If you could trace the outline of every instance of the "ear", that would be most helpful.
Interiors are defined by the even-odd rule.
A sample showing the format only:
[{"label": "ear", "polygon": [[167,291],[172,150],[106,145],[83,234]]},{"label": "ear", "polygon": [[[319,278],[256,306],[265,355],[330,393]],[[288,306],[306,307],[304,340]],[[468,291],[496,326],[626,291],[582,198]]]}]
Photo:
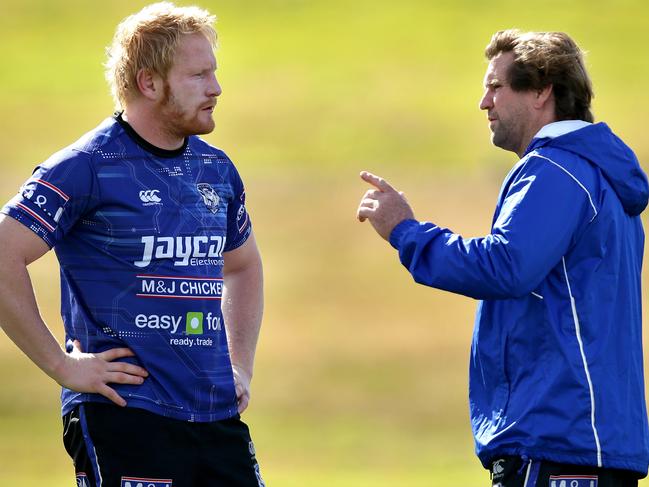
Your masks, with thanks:
[{"label": "ear", "polygon": [[536,92],[536,96],[534,102],[534,108],[540,109],[544,107],[548,102],[553,100],[553,85],[551,84]]},{"label": "ear", "polygon": [[140,92],[145,98],[155,101],[159,99],[163,94],[163,79],[156,73],[147,68],[142,68],[137,72],[136,79],[137,85]]}]

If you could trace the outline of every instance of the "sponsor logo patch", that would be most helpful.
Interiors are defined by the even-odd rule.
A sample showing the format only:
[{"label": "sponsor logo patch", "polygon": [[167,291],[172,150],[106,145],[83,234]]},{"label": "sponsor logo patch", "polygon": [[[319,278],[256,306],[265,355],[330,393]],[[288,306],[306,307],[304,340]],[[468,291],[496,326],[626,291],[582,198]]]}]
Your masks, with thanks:
[{"label": "sponsor logo patch", "polygon": [[90,487],[90,484],[88,480],[87,475],[83,472],[78,472],[76,475],[76,483],[77,487]]},{"label": "sponsor logo patch", "polygon": [[172,487],[173,481],[172,479],[153,479],[133,477],[121,477],[121,487]]},{"label": "sponsor logo patch", "polygon": [[222,298],[223,284],[223,278],[182,277],[140,274],[136,276],[140,281],[137,289],[136,296],[143,298],[165,298],[180,299],[203,300],[219,300]]},{"label": "sponsor logo patch", "polygon": [[144,190],[139,192],[139,199],[143,202],[143,206],[162,205],[162,201],[158,194],[160,190],[155,189],[153,190]]},{"label": "sponsor logo patch", "polygon": [[184,174],[181,167],[177,166],[173,166],[173,168],[168,167],[164,166],[156,170],[159,172],[168,176],[173,177],[183,176]]},{"label": "sponsor logo patch", "polygon": [[208,236],[204,235],[168,237],[151,235],[141,237],[141,241],[144,246],[142,258],[134,262],[135,266],[142,268],[149,266],[153,259],[173,259],[174,266],[223,265],[222,256],[226,241],[225,236]]},{"label": "sponsor logo patch", "polygon": [[505,469],[503,465],[504,462],[505,464],[505,459],[501,459],[494,461],[492,465],[492,479],[497,480],[503,477]]},{"label": "sponsor logo patch", "polygon": [[246,226],[248,221],[248,215],[246,211],[245,207],[242,203],[239,208],[237,215],[237,228],[240,234],[241,233],[242,233]]},{"label": "sponsor logo patch", "polygon": [[27,213],[41,224],[48,231],[53,232],[58,224],[66,205],[70,198],[60,189],[48,182],[39,179],[35,179],[26,183],[21,190],[24,201],[16,204],[21,210]]},{"label": "sponsor logo patch", "polygon": [[598,476],[590,475],[567,475],[553,476],[551,475],[549,479],[549,487],[598,487]]},{"label": "sponsor logo patch", "polygon": [[192,335],[200,335],[206,331],[220,331],[222,327],[220,316],[213,316],[212,312],[208,312],[205,316],[202,312],[188,312],[185,317],[184,331],[181,326],[183,319],[183,315],[163,315],[153,314],[149,315],[143,314],[139,314],[135,316],[135,327],[142,329],[165,330],[172,334],[181,334]]},{"label": "sponsor logo patch", "polygon": [[219,316],[214,316],[212,312],[205,314],[201,312],[189,312],[185,315],[177,315],[139,314],[135,316],[134,324],[138,329],[150,332],[150,330],[162,330],[168,333],[168,343],[173,346],[194,347],[213,347],[219,340],[213,336],[213,332],[220,332],[222,329],[222,318]]},{"label": "sponsor logo patch", "polygon": [[203,312],[188,312],[186,316],[186,335],[195,334],[203,334]]},{"label": "sponsor logo patch", "polygon": [[243,232],[248,222],[248,215],[245,206],[245,191],[241,194],[240,199],[241,203],[237,212],[236,223],[239,233]]}]

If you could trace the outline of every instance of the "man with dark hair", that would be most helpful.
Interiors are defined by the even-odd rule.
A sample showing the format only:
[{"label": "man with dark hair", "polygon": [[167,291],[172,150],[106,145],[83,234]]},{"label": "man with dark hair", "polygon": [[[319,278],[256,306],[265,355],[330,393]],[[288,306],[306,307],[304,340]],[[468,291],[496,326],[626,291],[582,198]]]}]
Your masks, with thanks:
[{"label": "man with dark hair", "polygon": [[593,124],[590,109],[592,92],[579,47],[564,33],[523,33],[511,30],[495,33],[485,53],[489,61],[480,108],[486,112],[494,144],[521,157],[503,183],[489,236],[468,239],[434,224],[417,221],[404,196],[384,180],[367,172],[360,177],[375,187],[363,196],[356,214],[361,222],[368,219],[378,233],[398,250],[400,258],[417,282],[479,299],[470,360],[470,412],[477,453],[483,465],[491,471],[493,486],[536,486],[633,486],[646,475],[649,462],[649,433],[644,393],[641,310],[641,271],[644,237],[640,216],[649,198],[649,184],[633,152],[603,123]]},{"label": "man with dark hair", "polygon": [[573,40],[566,33],[558,32],[529,33],[523,34],[516,30],[506,30],[495,33],[485,51],[486,58],[490,61],[500,54],[511,52],[516,60],[509,67],[508,75],[511,88],[516,91],[540,90],[552,84],[555,115],[557,120],[580,120],[592,123],[594,119],[590,109],[593,93],[590,79],[585,68],[582,52]]},{"label": "man with dark hair", "polygon": [[[106,66],[118,112],[76,142],[40,164],[18,194],[1,209],[0,222],[0,323],[7,334],[35,364],[62,386],[64,444],[75,465],[77,486],[110,487],[264,487],[250,434],[239,415],[248,407],[250,383],[263,308],[262,265],[246,208],[243,183],[233,163],[224,152],[196,136],[214,130],[213,113],[222,90],[216,78],[214,17],[203,9],[162,2],[148,6],[123,21],[117,29]],[[41,318],[26,267],[52,248],[56,251],[61,270],[62,315],[67,345],[61,348]]]}]

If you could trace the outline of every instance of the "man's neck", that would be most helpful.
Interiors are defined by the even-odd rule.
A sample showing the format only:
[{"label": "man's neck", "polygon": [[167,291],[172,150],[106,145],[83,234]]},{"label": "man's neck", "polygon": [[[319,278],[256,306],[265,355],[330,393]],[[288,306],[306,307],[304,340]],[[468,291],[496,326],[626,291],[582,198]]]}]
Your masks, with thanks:
[{"label": "man's neck", "polygon": [[165,131],[158,118],[142,110],[132,109],[126,108],[122,114],[123,120],[127,122],[139,136],[154,146],[166,150],[176,150],[183,146],[186,138],[174,136]]},{"label": "man's neck", "polygon": [[549,124],[557,121],[554,115],[547,114],[547,115],[539,117],[534,124],[532,124],[527,132],[527,137],[524,138],[522,145],[517,152],[516,152],[519,158],[523,157],[527,148],[536,134],[545,126]]}]

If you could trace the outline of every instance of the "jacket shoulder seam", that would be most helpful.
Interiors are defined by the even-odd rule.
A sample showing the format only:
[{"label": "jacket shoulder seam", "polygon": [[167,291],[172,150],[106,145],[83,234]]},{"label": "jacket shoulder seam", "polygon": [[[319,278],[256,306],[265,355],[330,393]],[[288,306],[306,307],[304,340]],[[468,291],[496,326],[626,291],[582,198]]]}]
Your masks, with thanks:
[{"label": "jacket shoulder seam", "polygon": [[576,182],[579,187],[586,193],[590,205],[593,211],[593,217],[589,221],[589,223],[593,221],[598,214],[597,209],[593,201],[591,194],[582,182],[574,175],[564,167],[562,165],[547,157],[536,153],[538,154],[533,154],[533,157],[539,158],[549,162],[557,167],[565,173]]}]

